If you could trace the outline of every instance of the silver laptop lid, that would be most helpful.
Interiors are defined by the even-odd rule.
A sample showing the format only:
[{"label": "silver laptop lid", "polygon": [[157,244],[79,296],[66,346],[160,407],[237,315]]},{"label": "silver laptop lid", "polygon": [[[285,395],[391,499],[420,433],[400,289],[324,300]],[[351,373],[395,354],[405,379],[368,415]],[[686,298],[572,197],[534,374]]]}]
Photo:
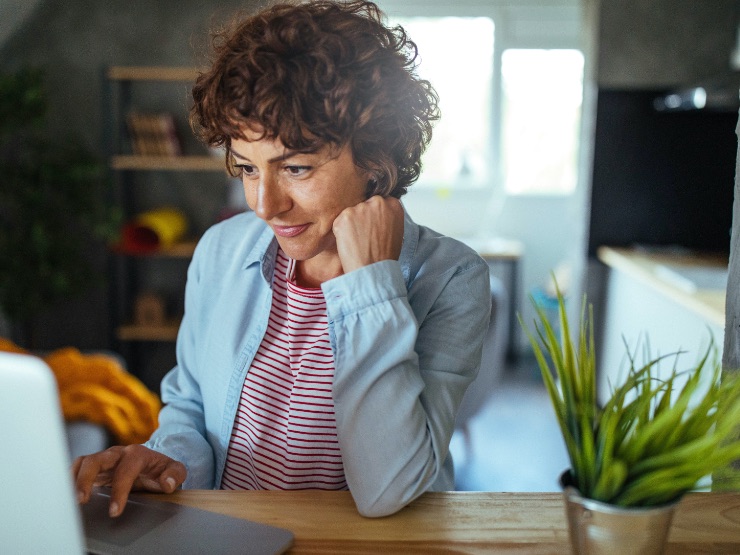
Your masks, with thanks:
[{"label": "silver laptop lid", "polygon": [[3,553],[38,553],[79,554],[85,552],[79,509],[74,498],[69,458],[55,379],[50,369],[41,359],[31,356],[0,352],[0,470],[0,545]]},{"label": "silver laptop lid", "polygon": [[66,437],[55,378],[49,368],[40,358],[0,352],[0,515],[0,553],[74,555],[87,552],[99,554],[131,554],[152,553],[181,555],[207,553],[271,555],[285,552],[293,544],[293,534],[288,530],[168,502],[165,495],[158,499],[132,494],[122,517],[111,519],[108,515],[109,498],[105,488],[96,489],[91,500],[81,511],[75,500]]}]

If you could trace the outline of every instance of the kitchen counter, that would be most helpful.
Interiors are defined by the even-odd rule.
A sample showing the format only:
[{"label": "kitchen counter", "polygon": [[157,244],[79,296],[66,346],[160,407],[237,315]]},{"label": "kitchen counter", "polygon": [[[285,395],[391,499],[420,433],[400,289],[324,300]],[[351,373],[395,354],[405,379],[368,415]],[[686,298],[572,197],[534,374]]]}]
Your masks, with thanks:
[{"label": "kitchen counter", "polygon": [[[294,533],[295,541],[289,554],[368,553],[431,554],[453,553],[478,554],[562,554],[571,551],[562,493],[447,492],[426,493],[396,514],[382,518],[370,519],[359,516],[348,491],[222,491],[182,490],[166,497],[169,501],[288,529]],[[727,493],[693,493],[686,495],[678,506],[665,550],[666,554],[711,553],[737,553],[740,548],[740,492]]]},{"label": "kitchen counter", "polygon": [[597,250],[598,259],[607,267],[606,280],[603,284],[603,303],[595,309],[596,329],[600,330],[598,352],[598,392],[601,399],[609,397],[612,384],[621,383],[629,364],[628,353],[639,364],[661,356],[668,356],[656,368],[658,376],[669,375],[675,366],[681,370],[694,368],[712,344],[710,363],[721,361],[724,338],[726,285],[728,273],[728,258],[716,255],[700,254],[680,249],[652,248],[624,248],[602,247]]},{"label": "kitchen counter", "polygon": [[600,247],[597,253],[599,260],[611,268],[623,272],[643,282],[660,293],[722,328],[725,323],[725,301],[728,270],[728,259],[724,256],[709,254],[694,253],[675,249],[627,248]]}]

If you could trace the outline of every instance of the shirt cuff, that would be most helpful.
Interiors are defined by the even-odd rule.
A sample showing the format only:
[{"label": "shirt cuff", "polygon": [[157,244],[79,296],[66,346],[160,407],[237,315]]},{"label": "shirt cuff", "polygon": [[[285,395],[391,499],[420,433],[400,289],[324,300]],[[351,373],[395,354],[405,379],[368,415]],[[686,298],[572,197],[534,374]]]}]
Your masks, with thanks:
[{"label": "shirt cuff", "polygon": [[321,285],[326,301],[329,320],[337,320],[351,313],[357,312],[370,306],[407,295],[407,288],[402,273],[400,263],[396,260],[384,260],[358,269],[327,281]]}]

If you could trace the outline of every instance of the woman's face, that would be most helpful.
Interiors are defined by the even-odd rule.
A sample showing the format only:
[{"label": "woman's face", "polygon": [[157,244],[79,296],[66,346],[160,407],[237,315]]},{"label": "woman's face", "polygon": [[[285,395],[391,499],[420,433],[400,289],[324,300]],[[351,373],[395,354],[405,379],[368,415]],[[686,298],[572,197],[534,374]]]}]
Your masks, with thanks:
[{"label": "woman's face", "polygon": [[336,217],[345,209],[364,201],[368,175],[354,164],[350,149],[346,146],[339,150],[327,146],[315,153],[304,153],[287,150],[280,141],[267,138],[259,139],[260,133],[245,129],[246,140],[232,139],[231,149],[236,167],[240,170],[246,198],[249,207],[272,228],[283,251],[290,257],[303,263],[303,272],[312,267],[340,266],[332,225]]}]

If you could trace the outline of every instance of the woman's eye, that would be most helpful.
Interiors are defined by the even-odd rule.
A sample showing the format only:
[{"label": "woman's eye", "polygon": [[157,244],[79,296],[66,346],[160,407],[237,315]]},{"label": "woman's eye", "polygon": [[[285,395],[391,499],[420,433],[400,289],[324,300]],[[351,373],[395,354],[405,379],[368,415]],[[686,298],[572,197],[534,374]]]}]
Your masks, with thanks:
[{"label": "woman's eye", "polygon": [[294,177],[298,177],[303,175],[311,170],[311,166],[289,165],[290,166],[285,166],[285,170],[290,176]]},{"label": "woman's eye", "polygon": [[256,175],[256,167],[250,164],[241,164],[237,166],[244,177],[251,177],[255,175]]}]

